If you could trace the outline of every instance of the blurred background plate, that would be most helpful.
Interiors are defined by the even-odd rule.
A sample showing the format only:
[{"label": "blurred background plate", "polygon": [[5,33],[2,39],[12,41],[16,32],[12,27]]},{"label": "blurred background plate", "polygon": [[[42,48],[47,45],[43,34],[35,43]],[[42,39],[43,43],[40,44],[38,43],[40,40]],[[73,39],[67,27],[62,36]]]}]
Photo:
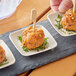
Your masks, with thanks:
[{"label": "blurred background plate", "polygon": [[15,11],[18,5],[19,5],[22,0],[1,0],[0,3],[0,19],[3,19],[13,14]]}]

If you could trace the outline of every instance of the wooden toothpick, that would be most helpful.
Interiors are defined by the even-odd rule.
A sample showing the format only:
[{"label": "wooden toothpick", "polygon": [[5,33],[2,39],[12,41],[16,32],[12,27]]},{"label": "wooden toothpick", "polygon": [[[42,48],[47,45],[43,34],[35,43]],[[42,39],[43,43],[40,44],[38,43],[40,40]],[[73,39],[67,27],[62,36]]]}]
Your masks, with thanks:
[{"label": "wooden toothpick", "polygon": [[73,12],[75,12],[76,10],[76,0],[72,0],[73,4]]},{"label": "wooden toothpick", "polygon": [[31,18],[33,22],[33,31],[35,32],[36,21],[37,11],[34,9],[32,9],[31,14],[32,12],[31,17]]}]

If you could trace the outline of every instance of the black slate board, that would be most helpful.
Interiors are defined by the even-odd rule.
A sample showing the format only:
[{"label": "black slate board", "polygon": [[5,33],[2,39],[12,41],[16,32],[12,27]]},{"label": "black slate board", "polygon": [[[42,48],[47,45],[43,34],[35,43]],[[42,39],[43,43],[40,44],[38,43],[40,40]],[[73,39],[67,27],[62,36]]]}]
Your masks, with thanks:
[{"label": "black slate board", "polygon": [[52,62],[61,58],[63,58],[72,54],[76,53],[76,35],[69,37],[63,37],[58,34],[51,25],[48,20],[43,21],[36,24],[38,24],[42,25],[50,32],[57,42],[58,45],[55,49],[51,50],[50,50],[46,52],[31,56],[27,57],[22,56],[17,50],[12,43],[9,38],[9,34],[14,31],[8,32],[2,35],[0,35],[0,39],[4,40],[5,42],[11,50],[14,55],[16,59],[16,63],[15,64],[8,67],[0,70],[0,76],[16,76],[16,75],[31,69],[33,69],[48,63]]}]

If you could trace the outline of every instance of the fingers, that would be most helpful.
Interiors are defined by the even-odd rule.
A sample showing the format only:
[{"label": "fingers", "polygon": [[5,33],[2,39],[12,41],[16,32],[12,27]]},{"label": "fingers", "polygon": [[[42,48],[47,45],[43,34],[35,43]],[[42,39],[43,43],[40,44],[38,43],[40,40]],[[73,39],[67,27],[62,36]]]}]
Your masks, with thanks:
[{"label": "fingers", "polygon": [[58,11],[58,8],[62,0],[50,0],[51,6],[51,7],[53,10],[54,11]]},{"label": "fingers", "polygon": [[59,11],[63,13],[67,11],[67,10],[73,6],[72,0],[62,0],[62,1],[58,9],[59,9]]}]

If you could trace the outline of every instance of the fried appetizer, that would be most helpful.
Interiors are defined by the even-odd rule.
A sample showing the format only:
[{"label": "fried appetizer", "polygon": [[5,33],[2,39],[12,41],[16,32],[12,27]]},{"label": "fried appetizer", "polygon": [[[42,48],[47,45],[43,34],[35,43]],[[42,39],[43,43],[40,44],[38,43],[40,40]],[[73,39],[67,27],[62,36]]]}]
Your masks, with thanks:
[{"label": "fried appetizer", "polygon": [[72,31],[76,31],[76,11],[74,14],[73,11],[74,10],[70,9],[63,15],[61,22],[62,25],[64,29],[71,30]]},{"label": "fried appetizer", "polygon": [[5,59],[5,53],[4,49],[0,46],[0,63],[2,63]]},{"label": "fried appetizer", "polygon": [[33,31],[33,27],[31,26],[29,27],[24,30],[22,38],[22,42],[23,46],[27,47],[29,49],[34,49],[42,45],[44,41],[44,35],[45,37],[44,32],[43,30],[39,28],[35,28],[35,32]]}]

